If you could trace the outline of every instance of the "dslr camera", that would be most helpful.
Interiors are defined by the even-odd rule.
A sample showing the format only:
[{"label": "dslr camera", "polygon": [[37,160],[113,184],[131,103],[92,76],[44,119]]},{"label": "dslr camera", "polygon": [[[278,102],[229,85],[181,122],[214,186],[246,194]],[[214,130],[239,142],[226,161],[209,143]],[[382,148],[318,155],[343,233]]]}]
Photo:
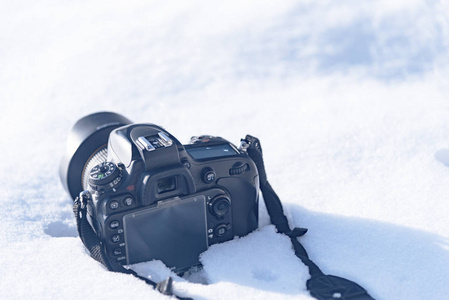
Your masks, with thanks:
[{"label": "dslr camera", "polygon": [[243,236],[258,228],[258,203],[259,179],[256,166],[244,149],[240,149],[223,138],[205,135],[192,138],[189,144],[183,145],[172,135],[162,127],[152,124],[134,124],[123,116],[108,111],[85,116],[76,123],[69,134],[67,149],[60,166],[60,178],[65,188],[74,200],[81,194],[87,201],[87,221],[98,238],[107,260],[126,265],[153,260],[159,260],[178,273],[200,264],[199,255],[212,245],[230,240],[237,236]]}]

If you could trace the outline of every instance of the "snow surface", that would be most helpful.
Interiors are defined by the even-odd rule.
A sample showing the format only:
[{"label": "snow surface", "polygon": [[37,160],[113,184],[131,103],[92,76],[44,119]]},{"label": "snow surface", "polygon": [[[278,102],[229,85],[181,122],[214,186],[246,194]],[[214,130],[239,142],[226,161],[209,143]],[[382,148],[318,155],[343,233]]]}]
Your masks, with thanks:
[{"label": "snow surface", "polygon": [[[91,1],[19,0],[0,3],[0,71],[1,131],[0,154],[2,169],[0,173],[1,204],[0,299],[166,299],[139,280],[127,275],[109,272],[89,257],[77,236],[69,197],[59,182],[58,167],[68,132],[76,120],[90,113],[105,110],[119,112],[136,122],[152,122],[163,126],[186,144],[192,135],[206,134],[219,135],[236,143],[249,132],[262,140],[269,179],[285,205],[286,213],[292,225],[310,228],[309,232],[300,239],[314,261],[327,273],[351,279],[364,286],[375,299],[447,299],[449,294],[449,111],[449,5],[447,1],[253,1]],[[175,277],[175,289],[179,294],[197,299],[311,299],[305,288],[308,272],[294,255],[286,238],[274,232],[262,205],[259,230],[243,238],[212,247],[201,256],[205,268],[187,279]],[[173,274],[158,261],[133,266],[137,271],[158,281]]]}]

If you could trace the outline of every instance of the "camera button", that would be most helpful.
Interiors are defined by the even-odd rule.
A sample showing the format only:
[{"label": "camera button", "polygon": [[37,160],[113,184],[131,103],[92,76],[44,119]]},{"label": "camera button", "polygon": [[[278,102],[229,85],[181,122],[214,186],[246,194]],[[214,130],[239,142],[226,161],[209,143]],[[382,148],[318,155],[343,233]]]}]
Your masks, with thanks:
[{"label": "camera button", "polygon": [[126,197],[123,201],[124,205],[127,206],[131,206],[133,203],[133,198],[130,197]]},{"label": "camera button", "polygon": [[214,232],[215,236],[219,237],[223,237],[228,231],[230,229],[230,225],[224,224],[220,224],[222,225],[218,225],[214,230]]},{"label": "camera button", "polygon": [[110,209],[114,210],[118,208],[119,206],[119,205],[118,201],[114,201],[116,200],[112,201],[109,203],[109,205]]},{"label": "camera button", "polygon": [[120,226],[120,222],[115,220],[110,223],[110,227],[111,229],[115,229],[119,227]]},{"label": "camera button", "polygon": [[182,164],[188,169],[192,168],[191,167],[191,163],[186,159],[184,159],[183,161],[182,159]]},{"label": "camera button", "polygon": [[120,235],[116,234],[117,235],[113,235],[111,238],[112,242],[116,243],[120,242]]},{"label": "camera button", "polygon": [[204,174],[203,178],[204,182],[209,183],[211,183],[215,181],[216,177],[216,175],[214,171],[212,170],[207,170]]}]

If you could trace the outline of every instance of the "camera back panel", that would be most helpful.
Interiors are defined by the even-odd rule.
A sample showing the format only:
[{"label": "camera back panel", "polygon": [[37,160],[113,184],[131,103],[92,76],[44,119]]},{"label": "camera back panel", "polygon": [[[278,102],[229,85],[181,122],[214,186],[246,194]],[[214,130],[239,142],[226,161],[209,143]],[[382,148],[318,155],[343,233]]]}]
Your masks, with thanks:
[{"label": "camera back panel", "polygon": [[[223,214],[220,213],[220,199],[229,199],[225,192],[219,189],[212,189],[202,193],[181,198],[168,199],[160,202],[155,206],[113,214],[105,221],[104,236],[106,251],[110,259],[116,260],[124,264],[132,264],[155,259],[161,260],[169,267],[178,272],[199,264],[198,256],[211,245],[229,240],[234,237],[232,225],[232,210],[224,208]],[[125,195],[123,202],[127,199]]]},{"label": "camera back panel", "polygon": [[[236,236],[243,236],[258,228],[258,173],[253,161],[229,142],[220,138],[207,138],[193,144],[181,145],[174,137],[156,125],[127,125],[111,132],[108,149],[108,162],[94,169],[95,182],[99,182],[103,185],[90,184],[89,190],[92,194],[92,201],[88,204],[89,222],[103,242],[108,257],[123,264],[132,264],[155,259],[161,260],[177,273],[199,264],[199,255],[207,249],[210,245],[230,240]],[[116,179],[102,177],[116,176]]]}]

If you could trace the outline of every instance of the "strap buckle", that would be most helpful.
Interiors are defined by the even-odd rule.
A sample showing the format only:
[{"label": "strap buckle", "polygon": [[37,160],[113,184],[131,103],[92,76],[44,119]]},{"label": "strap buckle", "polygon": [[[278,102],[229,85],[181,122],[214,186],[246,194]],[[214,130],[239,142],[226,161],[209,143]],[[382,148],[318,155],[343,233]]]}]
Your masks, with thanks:
[{"label": "strap buckle", "polygon": [[80,207],[83,211],[86,207],[88,202],[91,198],[92,195],[91,194],[89,191],[82,191],[77,199],[78,200],[80,204]]}]

